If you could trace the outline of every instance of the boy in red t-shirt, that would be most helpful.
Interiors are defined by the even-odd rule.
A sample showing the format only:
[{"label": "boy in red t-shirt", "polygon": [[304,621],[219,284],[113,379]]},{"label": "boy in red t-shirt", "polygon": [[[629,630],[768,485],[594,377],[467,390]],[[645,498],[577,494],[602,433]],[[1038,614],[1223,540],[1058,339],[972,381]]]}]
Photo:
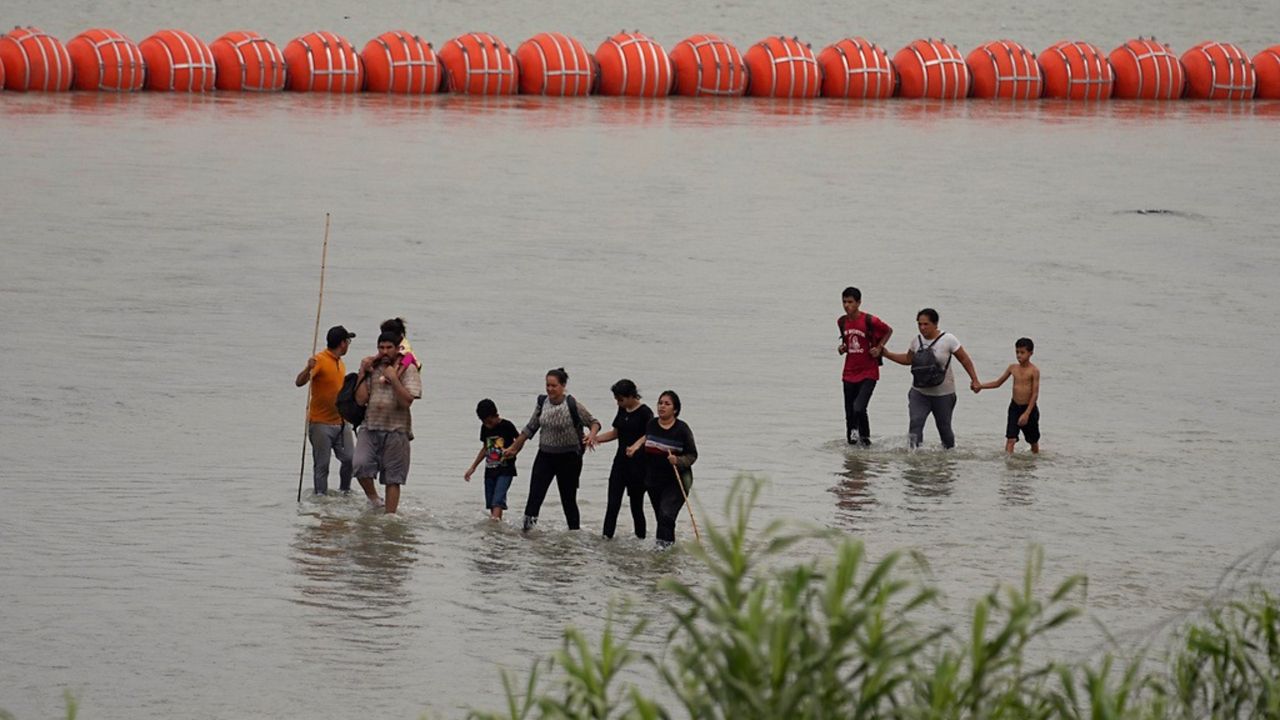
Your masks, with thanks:
[{"label": "boy in red t-shirt", "polygon": [[883,348],[894,330],[881,320],[860,310],[861,294],[859,289],[851,286],[844,289],[842,298],[845,314],[839,317],[840,343],[836,351],[845,356],[842,378],[846,427],[846,439],[849,444],[870,445],[870,429],[867,408],[878,379]]}]

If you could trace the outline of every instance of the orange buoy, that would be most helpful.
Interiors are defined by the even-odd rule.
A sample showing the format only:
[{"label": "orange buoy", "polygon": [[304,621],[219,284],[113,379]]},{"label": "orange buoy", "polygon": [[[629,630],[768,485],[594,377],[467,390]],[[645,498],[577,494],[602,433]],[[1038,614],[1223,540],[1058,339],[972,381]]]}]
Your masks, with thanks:
[{"label": "orange buoy", "polygon": [[73,85],[77,90],[100,91],[136,91],[142,89],[145,79],[145,63],[138,45],[118,32],[108,29],[90,29],[74,37],[66,46],[73,68]]},{"label": "orange buoy", "polygon": [[1235,100],[1253,98],[1256,88],[1256,79],[1253,63],[1235,44],[1207,41],[1199,44],[1184,53],[1181,58],[1187,76],[1186,97],[1200,99],[1222,99]]},{"label": "orange buoy", "polygon": [[515,52],[519,65],[519,90],[521,94],[559,96],[585,96],[590,94],[595,82],[596,74],[595,62],[582,43],[576,39],[559,33],[540,33],[522,43]]},{"label": "orange buoy", "polygon": [[387,32],[369,41],[361,54],[366,77],[365,90],[372,92],[407,94],[433,94],[441,87],[442,69],[430,44],[418,36],[401,30]]},{"label": "orange buoy", "polygon": [[671,89],[673,74],[670,58],[659,43],[639,32],[621,32],[603,41],[595,53],[600,75],[599,92],[604,95],[620,96],[659,97],[668,95]]},{"label": "orange buoy", "polygon": [[972,96],[979,98],[1016,99],[1040,99],[1043,89],[1043,77],[1036,56],[1019,43],[1009,40],[999,40],[985,43],[972,51],[965,60],[972,78]]},{"label": "orange buoy", "polygon": [[209,44],[216,68],[216,89],[226,91],[280,91],[284,89],[286,78],[286,64],[283,54],[277,45],[254,31],[230,31]]},{"label": "orange buoy", "polygon": [[489,33],[469,33],[449,40],[439,51],[438,58],[445,71],[446,88],[452,93],[487,95],[509,95],[518,92],[519,73],[512,51],[500,40]]},{"label": "orange buoy", "polygon": [[1113,97],[1125,99],[1151,99],[1164,100],[1181,98],[1184,90],[1185,76],[1182,64],[1168,45],[1157,42],[1154,38],[1147,39],[1141,38],[1129,40],[1111,52],[1109,59],[1114,75]]},{"label": "orange buoy", "polygon": [[166,29],[158,31],[142,41],[139,46],[147,68],[146,89],[160,91],[205,92],[214,90],[216,68],[209,46],[188,32],[181,30]]},{"label": "orange buoy", "polygon": [[969,93],[971,81],[968,67],[956,47],[940,39],[917,39],[897,52],[892,60],[899,77],[899,96],[910,98],[957,99],[966,97]]},{"label": "orange buoy", "polygon": [[355,93],[363,88],[363,67],[359,56],[346,37],[327,31],[317,31],[293,39],[284,47],[283,54],[287,69],[286,90],[304,92]]},{"label": "orange buoy", "polygon": [[1260,99],[1280,99],[1280,45],[1276,45],[1259,52],[1252,60],[1255,70],[1256,82],[1256,97]]},{"label": "orange buoy", "polygon": [[1114,75],[1109,62],[1096,46],[1086,42],[1061,41],[1045,49],[1038,57],[1044,79],[1044,97],[1077,100],[1104,100],[1111,97],[1114,87]]},{"label": "orange buoy", "polygon": [[821,94],[826,97],[853,98],[890,98],[896,89],[897,74],[886,52],[879,46],[860,37],[843,39],[823,49],[816,58],[823,78]]},{"label": "orange buoy", "polygon": [[73,77],[72,62],[67,50],[59,40],[35,27],[17,27],[0,38],[0,63],[4,68],[4,88],[17,91],[64,91],[70,88]]},{"label": "orange buoy", "polygon": [[740,52],[733,44],[714,34],[697,34],[680,41],[669,54],[669,58],[674,78],[673,93],[683,96],[741,96],[745,94],[747,85],[747,70]]},{"label": "orange buoy", "polygon": [[810,46],[794,37],[788,38],[777,36],[761,40],[748,49],[744,58],[749,74],[747,93],[755,97],[816,98],[821,91],[822,77],[815,55]]}]

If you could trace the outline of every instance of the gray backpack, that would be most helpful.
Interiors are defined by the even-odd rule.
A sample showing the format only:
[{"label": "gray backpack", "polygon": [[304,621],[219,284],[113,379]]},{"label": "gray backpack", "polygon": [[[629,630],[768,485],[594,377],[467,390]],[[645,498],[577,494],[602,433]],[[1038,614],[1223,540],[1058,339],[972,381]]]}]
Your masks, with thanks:
[{"label": "gray backpack", "polygon": [[943,332],[926,346],[922,336],[918,336],[919,349],[914,353],[911,366],[911,372],[913,376],[913,387],[920,388],[930,388],[940,386],[946,379],[946,373],[952,358],[949,356],[945,365],[939,366],[931,348],[947,333]]}]

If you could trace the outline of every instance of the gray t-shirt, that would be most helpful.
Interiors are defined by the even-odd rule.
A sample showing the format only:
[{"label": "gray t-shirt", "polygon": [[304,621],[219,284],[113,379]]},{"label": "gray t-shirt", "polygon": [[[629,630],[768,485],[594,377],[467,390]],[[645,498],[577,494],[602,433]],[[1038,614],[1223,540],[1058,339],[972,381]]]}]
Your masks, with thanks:
[{"label": "gray t-shirt", "polygon": [[915,391],[928,396],[944,396],[956,393],[954,373],[955,362],[951,357],[962,347],[959,339],[949,333],[943,333],[933,341],[925,340],[920,344],[923,339],[919,334],[911,341],[910,350],[913,354],[920,351],[922,347],[930,348],[939,366],[947,365],[945,379],[940,385],[929,388],[912,387]]}]

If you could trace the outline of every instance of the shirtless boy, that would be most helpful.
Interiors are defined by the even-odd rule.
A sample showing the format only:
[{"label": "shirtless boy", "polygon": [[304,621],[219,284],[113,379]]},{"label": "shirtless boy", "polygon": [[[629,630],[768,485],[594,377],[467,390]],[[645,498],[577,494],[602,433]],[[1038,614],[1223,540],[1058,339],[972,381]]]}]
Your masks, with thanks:
[{"label": "shirtless boy", "polygon": [[1006,452],[1012,454],[1020,432],[1030,445],[1032,453],[1038,453],[1040,436],[1039,423],[1038,398],[1040,386],[1040,369],[1030,361],[1035,346],[1031,339],[1023,337],[1015,342],[1016,363],[1009,365],[1005,371],[997,380],[979,385],[981,389],[994,389],[1000,387],[1008,378],[1013,377],[1012,399],[1008,409],[1006,432]]}]

